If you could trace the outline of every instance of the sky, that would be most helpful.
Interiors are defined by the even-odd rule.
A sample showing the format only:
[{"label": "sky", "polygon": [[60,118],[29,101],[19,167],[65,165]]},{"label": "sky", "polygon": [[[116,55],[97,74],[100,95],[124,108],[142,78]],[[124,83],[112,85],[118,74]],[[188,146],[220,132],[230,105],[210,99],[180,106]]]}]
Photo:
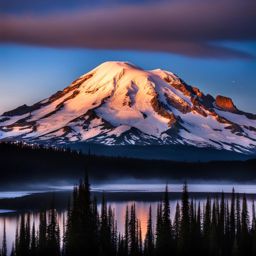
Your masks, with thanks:
[{"label": "sky", "polygon": [[129,61],[145,69],[153,69],[160,68],[174,72],[189,84],[200,88],[205,94],[209,93],[215,96],[219,94],[228,96],[232,98],[237,107],[245,111],[256,113],[256,29],[255,0],[163,0],[156,1],[146,0],[79,0],[75,1],[67,0],[22,0],[0,0],[0,113],[24,104],[32,104],[47,97],[67,86],[79,76],[89,71],[102,62],[110,60]]}]

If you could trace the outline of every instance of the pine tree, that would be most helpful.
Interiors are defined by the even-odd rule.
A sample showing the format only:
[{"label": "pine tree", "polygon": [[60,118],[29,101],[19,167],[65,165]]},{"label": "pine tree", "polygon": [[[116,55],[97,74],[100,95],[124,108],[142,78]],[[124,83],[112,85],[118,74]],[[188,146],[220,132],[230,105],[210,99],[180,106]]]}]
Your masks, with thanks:
[{"label": "pine tree", "polygon": [[125,248],[125,238],[119,234],[118,239],[118,243],[117,248],[118,246],[117,251],[117,256],[127,256],[127,252]]},{"label": "pine tree", "polygon": [[175,242],[177,247],[177,242],[179,241],[180,237],[180,233],[181,219],[180,206],[179,201],[178,203],[177,201],[175,214],[173,226],[174,236]]},{"label": "pine tree", "polygon": [[224,220],[224,240],[222,248],[223,252],[224,255],[228,255],[231,246],[230,231],[230,208],[228,202],[226,202],[224,206],[225,207]]},{"label": "pine tree", "polygon": [[192,217],[193,213],[192,212],[190,216],[190,213],[189,196],[188,192],[187,183],[185,182],[183,186],[183,189],[181,203],[181,220],[180,237],[180,241],[179,250],[182,255],[189,255],[190,253],[190,221]]},{"label": "pine tree", "polygon": [[168,255],[172,253],[173,251],[172,230],[171,222],[170,217],[170,208],[169,199],[168,186],[166,185],[164,196],[163,204],[162,213],[158,214],[158,218],[161,218],[161,220],[158,219],[157,235],[156,252],[157,255]]},{"label": "pine tree", "polygon": [[131,256],[135,256],[139,255],[138,232],[138,221],[136,215],[136,208],[135,204],[132,204],[131,207],[130,211],[129,228],[129,255]]},{"label": "pine tree", "polygon": [[232,192],[231,200],[230,215],[230,232],[231,246],[233,246],[235,238],[236,228],[235,210],[235,191],[233,187]]},{"label": "pine tree", "polygon": [[27,216],[25,227],[25,246],[29,252],[30,249],[30,238],[31,240],[30,233],[30,213],[28,213]]},{"label": "pine tree", "polygon": [[117,250],[117,221],[115,219],[115,215],[114,211],[111,206],[109,206],[108,211],[108,223],[110,230],[110,235],[111,251],[111,255],[115,255]]},{"label": "pine tree", "polygon": [[126,208],[125,219],[125,230],[124,245],[124,253],[126,256],[128,255],[129,245],[129,211],[128,204]]},{"label": "pine tree", "polygon": [[190,248],[190,255],[191,253],[192,252],[198,252],[198,245],[197,247],[198,242],[197,229],[198,229],[197,224],[196,207],[196,203],[195,205],[193,198],[190,202],[189,210],[190,214],[189,213],[190,225],[190,236],[189,240]]},{"label": "pine tree", "polygon": [[225,201],[224,192],[221,193],[220,211],[219,217],[218,230],[218,237],[220,241],[220,245],[222,248],[222,244],[224,240],[225,228]]},{"label": "pine tree", "polygon": [[107,210],[107,206],[104,193],[103,193],[102,197],[101,212],[100,231],[100,241],[99,239],[100,248],[99,255],[110,256],[112,253],[112,249],[111,232],[111,228],[112,222],[111,224],[112,218],[111,220],[111,215],[108,216]]},{"label": "pine tree", "polygon": [[6,222],[4,218],[3,232],[2,245],[1,256],[7,256],[7,248],[6,233]]},{"label": "pine tree", "polygon": [[162,241],[163,240],[162,235],[162,224],[163,226],[162,219],[162,203],[159,203],[157,207],[157,211],[156,228],[156,253],[157,255],[161,255]]},{"label": "pine tree", "polygon": [[[15,243],[11,252],[11,256],[40,256],[44,255],[55,256],[82,256],[86,255],[105,256],[168,256],[172,255],[181,256],[185,255],[210,256],[251,256],[256,254],[256,217],[254,201],[252,205],[252,221],[249,220],[247,198],[243,194],[242,205],[242,212],[240,206],[240,199],[233,189],[230,205],[222,193],[220,201],[217,196],[212,202],[208,196],[202,215],[200,202],[196,205],[192,199],[189,203],[189,197],[186,184],[184,185],[181,203],[177,202],[175,215],[172,228],[172,221],[170,217],[170,209],[168,187],[166,187],[162,202],[158,204],[157,211],[155,241],[153,229],[152,210],[151,205],[149,209],[146,236],[143,242],[142,237],[141,222],[137,217],[135,204],[126,207],[125,226],[124,235],[117,235],[117,228],[114,210],[107,204],[104,193],[102,197],[101,212],[100,217],[97,208],[97,200],[90,198],[89,182],[84,180],[73,190],[73,201],[68,210],[68,215],[63,245],[64,251],[60,252],[60,235],[58,214],[52,202],[51,210],[40,212],[38,234],[35,226],[34,217],[32,227],[29,226],[32,221],[30,214],[22,214],[17,227]],[[2,248],[0,250],[0,256],[7,256],[6,233],[6,226],[4,220]],[[181,245],[190,248],[181,248]]]},{"label": "pine tree", "polygon": [[47,226],[46,241],[47,254],[53,256],[60,256],[60,234],[59,227],[57,219],[57,214],[54,205],[54,201],[48,215],[49,222]]},{"label": "pine tree", "polygon": [[203,255],[203,250],[202,246],[203,240],[202,242],[201,223],[201,206],[199,201],[198,205],[196,219],[196,225],[194,233],[190,236],[193,236],[193,248],[194,248],[193,252],[197,252],[196,253],[198,256]]},{"label": "pine tree", "polygon": [[46,255],[47,251],[47,224],[46,215],[46,211],[42,211],[40,212],[39,221],[39,227],[38,244],[38,251],[40,256],[42,256]]},{"label": "pine tree", "polygon": [[67,224],[65,239],[65,251],[67,256],[72,256],[74,255],[79,256],[88,253],[92,255],[98,255],[98,223],[97,204],[91,202],[90,186],[88,176],[86,173],[84,180],[81,180],[79,186],[75,187],[73,193],[73,201],[71,209],[68,217]]},{"label": "pine tree", "polygon": [[27,256],[29,253],[29,247],[27,247],[27,242],[26,237],[27,239],[26,228],[26,221],[25,214],[22,214],[21,216],[19,228],[19,231],[20,232],[16,233],[16,240],[15,255],[18,256]]},{"label": "pine tree", "polygon": [[147,256],[153,256],[154,254],[154,237],[152,225],[152,210],[150,205],[149,210],[148,221],[147,226],[147,230],[145,238],[144,251],[144,255]]},{"label": "pine tree", "polygon": [[204,245],[204,249],[205,255],[209,254],[210,242],[211,223],[211,201],[208,195],[207,199],[204,212],[203,223],[203,231]]},{"label": "pine tree", "polygon": [[247,200],[245,194],[243,196],[242,206],[241,223],[241,234],[240,247],[241,253],[242,251],[244,255],[249,255],[250,251],[249,249],[250,245],[249,240],[249,218],[247,204]]},{"label": "pine tree", "polygon": [[239,194],[237,194],[236,199],[236,224],[237,240],[238,244],[239,242],[241,231],[241,211],[240,202],[240,198]]},{"label": "pine tree", "polygon": [[94,253],[98,253],[99,245],[98,247],[99,239],[99,233],[100,223],[100,219],[97,206],[97,199],[95,195],[94,197],[91,204],[91,208],[90,215],[89,215],[91,219],[89,224],[89,228],[91,235],[91,241],[90,241],[92,244],[91,248],[88,248],[94,252]]},{"label": "pine tree", "polygon": [[212,255],[217,255],[218,249],[220,249],[218,242],[218,237],[217,233],[218,227],[217,229],[218,221],[218,216],[217,209],[216,205],[218,204],[217,200],[215,200],[213,201],[211,217],[210,234],[209,242],[210,244],[209,248],[211,256]]}]

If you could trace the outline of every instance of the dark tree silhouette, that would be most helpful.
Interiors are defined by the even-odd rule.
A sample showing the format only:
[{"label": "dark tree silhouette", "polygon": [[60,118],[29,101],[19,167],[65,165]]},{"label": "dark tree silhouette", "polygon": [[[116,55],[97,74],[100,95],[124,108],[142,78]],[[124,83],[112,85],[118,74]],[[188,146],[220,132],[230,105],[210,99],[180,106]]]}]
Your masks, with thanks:
[{"label": "dark tree silhouette", "polygon": [[49,222],[47,226],[46,241],[47,255],[58,256],[60,256],[60,234],[58,222],[57,218],[57,214],[53,203],[52,207],[49,212],[48,216]]},{"label": "dark tree silhouette", "polygon": [[147,226],[147,230],[145,238],[144,249],[144,255],[147,256],[153,256],[154,254],[154,237],[152,223],[152,210],[150,205],[149,210],[148,221]]},{"label": "dark tree silhouette", "polygon": [[[41,256],[45,255],[54,256],[82,256],[86,255],[105,256],[176,256],[190,255],[205,256],[254,256],[256,252],[256,227],[255,206],[252,202],[252,218],[250,222],[246,194],[242,199],[242,209],[240,205],[240,197],[233,189],[230,202],[225,197],[223,192],[220,197],[211,198],[208,196],[204,206],[189,199],[187,184],[184,184],[181,201],[176,203],[176,210],[173,221],[173,226],[171,221],[168,187],[166,186],[162,201],[157,206],[156,229],[154,233],[153,228],[152,210],[150,205],[149,210],[146,234],[143,242],[140,220],[137,217],[135,203],[126,207],[124,234],[118,234],[114,211],[108,204],[104,194],[102,198],[100,215],[98,212],[97,201],[91,198],[88,176],[74,188],[71,204],[68,208],[67,218],[64,224],[64,237],[62,246],[59,227],[59,216],[53,204],[50,209],[41,211],[39,219],[39,226],[35,225],[33,214],[21,214],[17,228],[15,243],[10,255],[15,256]],[[0,250],[0,256],[7,256],[6,228],[4,223],[2,248]]]},{"label": "dark tree silhouette", "polygon": [[[181,218],[180,235],[180,239],[179,250],[181,255],[189,255],[190,253],[190,235],[191,237],[190,230],[190,222],[193,217],[193,210],[192,208],[192,212],[190,212],[189,201],[189,197],[187,188],[187,184],[185,181],[183,188],[181,203]],[[193,207],[193,203],[192,206]]]},{"label": "dark tree silhouette", "polygon": [[168,255],[172,253],[173,251],[172,227],[171,225],[170,214],[170,208],[169,199],[168,186],[166,185],[163,201],[163,202],[159,207],[158,212],[157,225],[157,229],[156,238],[157,236],[156,245],[156,254],[159,255]]},{"label": "dark tree silhouette", "polygon": [[7,248],[6,233],[6,222],[4,218],[3,234],[2,243],[2,248],[1,253],[0,255],[3,256],[7,256]]}]

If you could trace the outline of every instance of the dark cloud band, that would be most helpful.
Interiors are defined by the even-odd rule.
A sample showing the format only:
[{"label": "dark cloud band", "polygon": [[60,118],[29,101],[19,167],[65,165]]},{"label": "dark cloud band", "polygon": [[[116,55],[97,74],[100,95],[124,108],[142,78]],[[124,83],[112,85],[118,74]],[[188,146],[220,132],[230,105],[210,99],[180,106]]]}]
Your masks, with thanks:
[{"label": "dark cloud band", "polygon": [[253,25],[256,24],[256,16],[254,10],[256,10],[256,1],[252,0],[216,0],[215,2],[194,0],[188,1],[175,1],[154,5],[154,4],[121,6],[113,8],[98,8],[89,11],[86,9],[69,12],[55,13],[45,14],[41,16],[24,14],[20,15],[14,15],[6,14],[0,16],[0,42],[11,42],[59,47],[81,47],[101,49],[130,49],[164,51],[171,52],[188,56],[226,58],[248,58],[253,57],[248,54],[240,51],[222,47],[211,42],[226,40],[247,40],[256,39],[256,32]]}]

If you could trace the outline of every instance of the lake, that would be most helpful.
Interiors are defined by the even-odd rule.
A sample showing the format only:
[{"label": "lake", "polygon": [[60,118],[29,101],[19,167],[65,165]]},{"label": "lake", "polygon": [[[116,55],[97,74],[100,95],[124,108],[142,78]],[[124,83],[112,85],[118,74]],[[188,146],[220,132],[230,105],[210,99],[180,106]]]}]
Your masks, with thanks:
[{"label": "lake", "polygon": [[[124,225],[126,206],[135,203],[137,216],[141,223],[142,233],[142,237],[144,238],[146,231],[149,207],[150,205],[152,208],[152,214],[154,226],[155,226],[155,222],[158,202],[161,200],[165,184],[161,183],[148,184],[142,183],[132,184],[100,184],[92,186],[93,194],[97,196],[100,202],[102,192],[103,190],[109,203],[114,210],[117,223],[118,231],[123,234],[124,230]],[[39,220],[39,210],[37,206],[38,201],[45,197],[50,191],[54,191],[56,195],[56,202],[58,199],[58,195],[64,197],[63,202],[66,202],[58,206],[58,220],[60,227],[61,236],[63,236],[63,223],[65,223],[67,214],[66,210],[67,201],[71,194],[72,186],[53,186],[40,191],[36,190],[30,191],[8,191],[0,192],[0,208],[7,199],[11,209],[7,208],[0,209],[0,243],[2,240],[3,228],[3,224],[5,220],[7,236],[8,250],[10,251],[15,238],[16,231],[16,227],[21,215],[20,203],[22,199],[22,203],[28,201],[33,209],[22,209],[22,212],[32,212],[31,225],[34,221],[37,228]],[[252,202],[256,196],[256,186],[251,184],[238,184],[234,185],[230,184],[192,184],[188,186],[190,194],[196,205],[201,204],[205,204],[207,195],[211,195],[213,198],[218,195],[223,191],[226,195],[226,199],[230,201],[230,194],[234,186],[237,192],[247,194],[248,198],[248,210],[251,217]],[[176,205],[180,198],[183,185],[181,184],[168,184],[170,199],[171,219],[174,219]],[[99,202],[98,206],[99,212],[101,207]],[[34,201],[29,201],[32,197]],[[34,206],[31,202],[35,202]]]}]

